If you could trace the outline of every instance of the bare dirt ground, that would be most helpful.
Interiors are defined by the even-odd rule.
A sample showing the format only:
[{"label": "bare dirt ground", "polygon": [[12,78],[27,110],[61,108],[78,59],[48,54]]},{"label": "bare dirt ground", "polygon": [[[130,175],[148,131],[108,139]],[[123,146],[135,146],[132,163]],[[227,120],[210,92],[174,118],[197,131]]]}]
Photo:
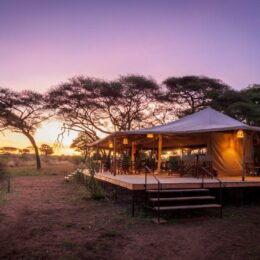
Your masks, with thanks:
[{"label": "bare dirt ground", "polygon": [[0,207],[0,259],[145,259],[255,259],[260,259],[260,206],[237,208],[224,208],[224,217],[221,219],[210,216],[176,219],[160,225],[152,223],[150,218],[131,218],[127,206],[119,205],[107,200],[95,201],[90,199],[89,194],[84,187],[73,183],[65,183],[61,175],[55,176],[18,176],[12,177],[12,192],[8,194],[6,200]]}]

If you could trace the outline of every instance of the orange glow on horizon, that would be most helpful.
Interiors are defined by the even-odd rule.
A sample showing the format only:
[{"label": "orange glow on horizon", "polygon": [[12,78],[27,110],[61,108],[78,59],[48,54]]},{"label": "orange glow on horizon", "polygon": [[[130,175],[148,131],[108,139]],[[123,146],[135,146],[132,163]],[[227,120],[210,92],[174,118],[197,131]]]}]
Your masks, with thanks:
[{"label": "orange glow on horizon", "polygon": [[[43,123],[41,127],[37,130],[34,137],[39,148],[42,144],[47,144],[53,146],[59,134],[61,129],[62,123],[56,120],[50,120]],[[27,138],[23,135],[18,133],[14,133],[9,131],[5,131],[2,135],[0,133],[0,147],[5,147],[5,146],[18,148],[20,149],[25,148],[31,146],[31,144]],[[62,144],[62,147],[55,149],[54,155],[79,155],[80,153],[69,147],[72,142],[77,136],[77,132],[71,131],[69,135],[65,133]]]}]

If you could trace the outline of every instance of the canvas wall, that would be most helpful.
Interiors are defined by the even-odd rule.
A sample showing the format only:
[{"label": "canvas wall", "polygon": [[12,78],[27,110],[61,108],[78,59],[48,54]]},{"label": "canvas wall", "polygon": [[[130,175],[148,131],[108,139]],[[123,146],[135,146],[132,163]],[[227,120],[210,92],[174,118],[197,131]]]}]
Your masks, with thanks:
[{"label": "canvas wall", "polygon": [[[217,170],[219,176],[242,176],[243,170],[243,139],[237,138],[235,133],[212,133],[208,143],[208,148],[212,155],[213,163],[213,168]],[[252,161],[253,152],[252,139],[250,135],[245,134],[244,140],[245,144],[245,150],[244,148],[245,156],[245,161],[247,162]]]}]

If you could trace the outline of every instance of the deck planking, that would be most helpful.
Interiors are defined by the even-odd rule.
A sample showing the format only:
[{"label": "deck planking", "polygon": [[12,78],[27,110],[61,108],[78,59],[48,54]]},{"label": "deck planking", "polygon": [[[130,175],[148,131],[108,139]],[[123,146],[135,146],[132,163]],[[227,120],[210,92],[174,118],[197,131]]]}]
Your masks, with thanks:
[{"label": "deck planking", "polygon": [[[110,173],[99,173],[95,174],[95,178],[102,181],[131,190],[145,190],[145,178],[144,174],[132,175],[117,175],[115,176]],[[202,178],[184,177],[179,177],[163,175],[158,175],[156,176],[162,184],[162,188],[167,189],[177,189],[198,188],[202,187]],[[230,188],[253,187],[260,187],[260,177],[246,177],[244,182],[241,176],[228,176],[226,177],[219,177],[223,184],[222,188]],[[204,188],[219,188],[219,183],[216,179],[208,178],[204,178]],[[157,189],[157,183],[153,176],[148,175],[147,180],[147,189]],[[89,175],[85,169],[83,172],[84,175]]]}]

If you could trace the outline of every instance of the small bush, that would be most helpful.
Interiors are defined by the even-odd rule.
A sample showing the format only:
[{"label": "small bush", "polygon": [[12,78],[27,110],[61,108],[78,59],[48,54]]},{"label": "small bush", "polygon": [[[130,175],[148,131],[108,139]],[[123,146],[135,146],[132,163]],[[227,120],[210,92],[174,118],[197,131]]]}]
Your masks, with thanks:
[{"label": "small bush", "polygon": [[72,163],[76,164],[77,165],[84,163],[84,158],[80,156],[73,156],[71,159]]},{"label": "small bush", "polygon": [[91,194],[91,198],[95,200],[105,199],[105,195],[104,191],[98,182],[94,177],[90,177],[87,185],[88,189],[89,190]]},{"label": "small bush", "polygon": [[27,161],[31,160],[31,156],[28,154],[21,154],[20,159],[22,161]]},{"label": "small bush", "polygon": [[[87,166],[90,176],[86,177],[85,178],[85,184],[91,195],[91,198],[95,200],[99,200],[105,198],[105,193],[103,189],[95,177],[95,173],[97,166],[96,162],[93,160],[88,160],[87,165]],[[78,177],[76,177],[78,181],[84,181],[84,177],[82,173],[79,171],[78,170],[77,176]]]},{"label": "small bush", "polygon": [[177,171],[178,171],[180,167],[179,168],[178,158],[176,157],[171,156],[169,159],[169,162],[170,166],[169,164],[170,169],[172,172]]}]

